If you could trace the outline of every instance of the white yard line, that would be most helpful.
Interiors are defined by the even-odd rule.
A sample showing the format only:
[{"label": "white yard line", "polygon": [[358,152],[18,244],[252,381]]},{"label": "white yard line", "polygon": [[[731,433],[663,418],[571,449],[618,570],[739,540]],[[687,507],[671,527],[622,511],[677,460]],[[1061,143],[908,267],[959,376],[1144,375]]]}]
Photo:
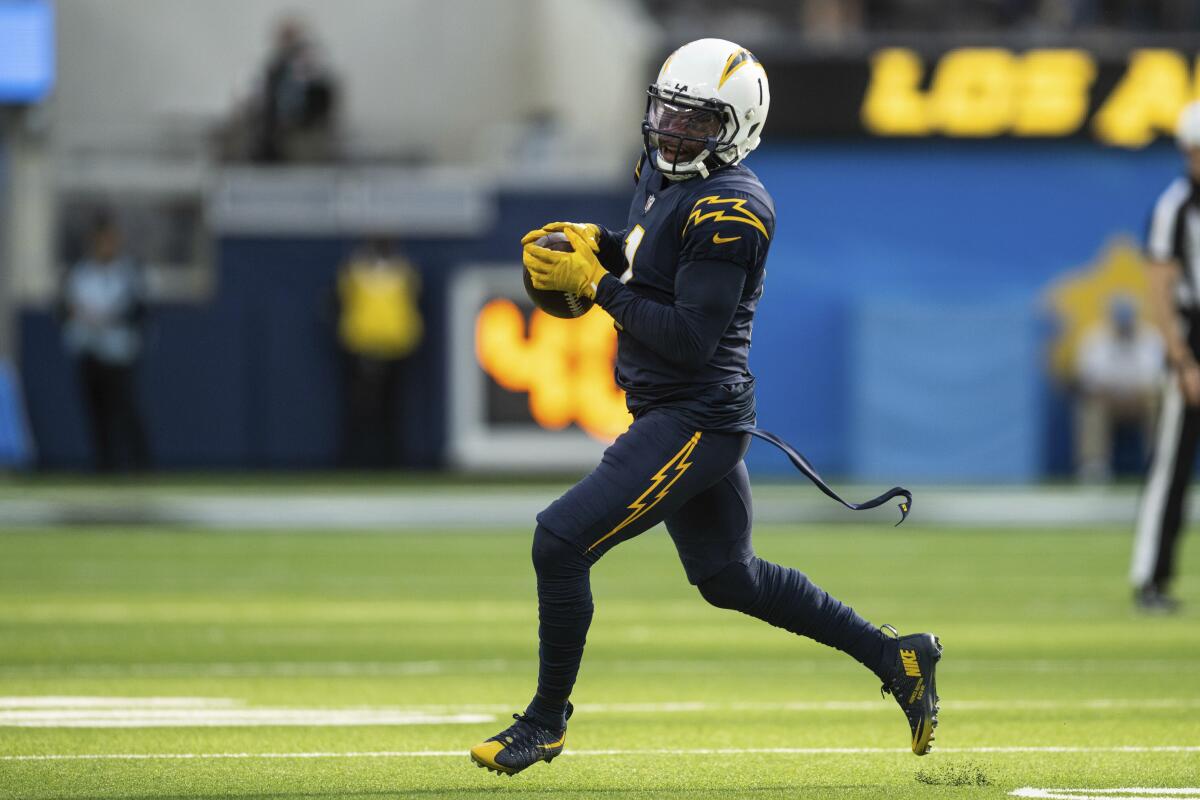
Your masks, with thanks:
[{"label": "white yard line", "polygon": [[1200,788],[1162,788],[1137,787],[1117,788],[1078,788],[1046,789],[1030,787],[1026,787],[1009,792],[1011,796],[1036,798],[1051,797],[1050,793],[1087,793],[1093,795],[1104,795],[1116,797],[1124,797],[1129,794],[1162,795],[1200,795]]},{"label": "white yard line", "polygon": [[290,726],[322,727],[439,725],[487,723],[495,721],[495,714],[458,710],[438,713],[425,709],[362,706],[343,708],[248,707],[244,701],[232,698],[63,696],[0,697],[0,727],[81,728],[241,727]]},{"label": "white yard line", "polygon": [[147,708],[226,708],[244,704],[240,701],[230,698],[200,697],[128,697],[106,696],[0,696],[0,709],[41,709],[62,708],[69,709],[112,708],[116,709]]},{"label": "white yard line", "polygon": [[[728,702],[686,701],[653,703],[577,704],[574,709],[581,713],[641,713],[662,714],[724,711],[787,712],[822,712],[829,711],[894,713],[893,704],[875,700],[835,701]],[[1200,698],[1093,698],[1076,701],[1034,700],[946,700],[941,703],[941,709],[950,711],[1059,710],[1157,709],[1162,710],[1200,708]],[[513,709],[502,704],[431,705],[403,706],[409,710],[423,710],[433,713],[474,712],[503,714]]]},{"label": "white yard line", "polygon": [[[534,667],[537,662],[525,660],[484,659],[381,662],[247,662],[14,665],[0,665],[0,677],[21,676],[126,677],[373,677],[493,673]],[[953,666],[957,673],[1014,672],[1049,673],[1194,673],[1200,676],[1200,659],[1074,659],[999,661],[992,659],[955,659]],[[664,659],[660,660],[618,660],[595,662],[608,671],[630,673],[659,673],[720,674],[749,671],[764,674],[841,672],[846,668],[843,662],[821,659],[795,659],[778,665],[749,660]]]},{"label": "white yard line", "polygon": [[1187,800],[1200,795],[1200,788],[1151,788],[1145,787],[1082,789],[1063,789],[1025,787],[1009,792],[1010,797],[1035,798],[1045,800]]},{"label": "white yard line", "polygon": [[[258,759],[391,758],[467,758],[467,749],[443,751],[396,751],[253,753],[62,754],[0,755],[0,761],[138,760]],[[903,754],[911,752],[908,748],[720,748],[676,749],[649,749],[565,750],[564,756],[612,756],[675,755],[679,756],[764,754],[769,755],[850,755]],[[1111,753],[1134,754],[1159,753],[1200,753],[1200,745],[1182,746],[1042,746],[938,748],[938,753],[979,754],[1086,753]]]},{"label": "white yard line", "polygon": [[0,712],[0,727],[77,728],[237,727],[300,726],[311,727],[389,726],[472,724],[494,722],[496,717],[488,713],[436,715],[420,712],[402,712],[378,710],[255,708],[251,709],[212,710],[163,709],[126,711],[113,709],[87,712],[69,710]]},{"label": "white yard line", "polygon": [[[249,727],[278,726],[325,727],[439,725],[487,723],[495,721],[497,714],[506,716],[514,709],[504,704],[423,705],[335,707],[290,707],[250,706],[235,698],[178,697],[0,696],[0,727],[80,728]],[[709,712],[812,713],[832,712],[891,713],[891,704],[880,701],[831,701],[731,702],[682,701],[653,703],[579,704],[578,711],[591,714],[683,714]],[[962,700],[946,702],[942,710],[959,713],[1039,710],[1200,709],[1200,698],[1094,698],[1080,701],[1029,700],[1025,701]]]},{"label": "white yard line", "polygon": [[498,672],[531,665],[536,662],[510,662],[502,660],[473,660],[469,661],[348,662],[244,662],[108,664],[18,665],[0,666],[0,676],[52,676],[65,675],[79,677],[313,677],[393,676]]}]

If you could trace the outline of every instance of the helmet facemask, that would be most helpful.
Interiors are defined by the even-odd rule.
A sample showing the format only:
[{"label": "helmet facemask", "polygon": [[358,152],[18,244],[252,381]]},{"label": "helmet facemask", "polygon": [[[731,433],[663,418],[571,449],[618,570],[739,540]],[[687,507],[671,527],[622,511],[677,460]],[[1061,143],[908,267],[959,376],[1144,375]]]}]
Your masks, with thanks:
[{"label": "helmet facemask", "polygon": [[714,168],[729,162],[734,155],[733,140],[738,130],[738,123],[729,104],[717,100],[691,97],[681,92],[665,91],[655,84],[648,88],[647,108],[642,127],[645,151],[660,171],[670,177],[687,177],[698,172],[703,178],[709,174],[709,162],[715,159]]}]

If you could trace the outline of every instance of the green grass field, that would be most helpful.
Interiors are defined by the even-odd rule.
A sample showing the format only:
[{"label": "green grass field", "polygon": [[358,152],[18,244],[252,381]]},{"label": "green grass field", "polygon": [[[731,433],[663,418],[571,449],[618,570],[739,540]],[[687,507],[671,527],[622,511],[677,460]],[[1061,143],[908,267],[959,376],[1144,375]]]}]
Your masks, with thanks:
[{"label": "green grass field", "polygon": [[890,528],[885,521],[872,526],[764,528],[755,533],[760,555],[800,568],[875,622],[939,633],[947,649],[938,675],[943,707],[935,752],[922,760],[908,753],[908,730],[894,702],[880,698],[874,677],[846,657],[743,616],[708,607],[686,582],[665,534],[659,529],[610,553],[593,572],[597,611],[579,684],[566,756],[508,779],[473,767],[467,747],[500,729],[530,696],[535,672],[535,607],[527,531],[423,534],[202,532],[184,529],[50,529],[0,532],[0,796],[26,798],[528,797],[999,798],[1021,788],[1192,787],[1152,797],[1197,796],[1200,777],[1200,548],[1186,539],[1179,592],[1186,610],[1172,619],[1134,615],[1124,579],[1130,541],[1126,529],[1079,532]]}]

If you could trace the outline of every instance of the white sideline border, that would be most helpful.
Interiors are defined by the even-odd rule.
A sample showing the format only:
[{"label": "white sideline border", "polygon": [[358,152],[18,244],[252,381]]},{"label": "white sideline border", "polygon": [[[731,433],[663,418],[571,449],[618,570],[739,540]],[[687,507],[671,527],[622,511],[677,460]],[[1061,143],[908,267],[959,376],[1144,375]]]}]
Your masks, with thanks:
[{"label": "white sideline border", "polygon": [[[410,487],[401,485],[386,493],[315,489],[302,494],[265,489],[253,494],[216,490],[170,492],[114,489],[102,498],[79,492],[29,498],[0,493],[0,527],[84,524],[151,525],[184,525],[216,530],[245,530],[293,532],[299,529],[368,530],[395,532],[453,529],[457,532],[512,528],[530,529],[535,516],[571,483],[565,480],[533,485],[466,487],[458,485]],[[1136,486],[996,486],[988,487],[916,485],[912,524],[975,527],[1041,527],[1080,530],[1098,526],[1133,526],[1137,508]],[[799,475],[785,474],[777,480],[760,480],[754,485],[755,519],[757,524],[852,523],[895,519],[893,506],[857,516],[811,490]],[[878,483],[838,485],[847,496],[870,495],[880,490]],[[1200,498],[1192,498],[1189,505],[1193,518],[1200,509]]]},{"label": "white sideline border", "polygon": [[[340,752],[243,753],[76,754],[37,754],[0,756],[0,761],[140,760],[292,759],[377,758],[466,758],[469,752],[465,749],[448,751],[362,751]],[[687,756],[714,755],[886,755],[910,753],[908,748],[697,748],[675,749],[670,748],[567,750],[562,755],[576,757],[662,755]],[[1200,745],[1166,745],[1162,746],[1067,746],[955,747],[937,748],[936,752],[953,754],[1108,753],[1141,754],[1164,753],[1200,753]]]}]

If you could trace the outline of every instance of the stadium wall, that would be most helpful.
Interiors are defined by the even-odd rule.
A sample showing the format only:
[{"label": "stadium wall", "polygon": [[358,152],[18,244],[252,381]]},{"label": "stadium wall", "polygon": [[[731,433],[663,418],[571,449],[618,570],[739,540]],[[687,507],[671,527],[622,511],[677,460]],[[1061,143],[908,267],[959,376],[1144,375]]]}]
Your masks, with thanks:
[{"label": "stadium wall", "polygon": [[[1070,438],[1063,425],[1045,426],[1042,420],[1061,417],[1063,399],[1046,386],[1044,353],[1028,341],[1047,342],[1045,294],[1054,282],[1072,273],[1098,273],[1114,236],[1140,239],[1154,199],[1180,168],[1179,156],[1169,143],[1134,152],[1070,142],[1029,143],[922,142],[763,148],[750,162],[774,195],[780,222],[769,260],[766,291],[756,325],[751,362],[759,377],[759,423],[798,443],[815,462],[837,473],[896,480],[895,468],[929,462],[915,449],[943,446],[962,455],[922,474],[932,478],[1029,480],[1064,462]],[[1010,429],[1005,447],[1021,451],[1003,471],[990,466],[988,439],[964,418],[975,411]],[[878,336],[879,316],[897,308],[919,308],[920,329],[895,322],[891,337]],[[753,449],[752,466],[767,470],[787,469],[783,458],[764,447]],[[878,428],[881,408],[907,423]],[[984,368],[961,373],[947,355],[975,363]],[[1009,314],[1024,314],[1023,335],[1016,338]],[[963,312],[978,313],[978,325],[961,325]],[[939,375],[928,372],[934,358],[946,363]],[[1033,403],[1040,417],[1032,425],[1024,418]],[[1011,375],[997,367],[1017,364],[1025,367]],[[1006,319],[1002,330],[988,323],[999,314]],[[797,342],[809,343],[797,364]],[[920,426],[926,433],[916,438],[910,426]],[[878,377],[890,365],[889,380]]]},{"label": "stadium wall", "polygon": [[[334,332],[333,286],[337,265],[360,243],[356,237],[225,237],[216,246],[217,286],[213,302],[198,306],[156,306],[149,315],[145,358],[141,368],[141,397],[156,465],[175,468],[326,468],[338,464],[341,405],[339,361]],[[625,214],[626,198],[608,193],[507,191],[496,195],[494,222],[483,236],[470,239],[405,239],[400,245],[422,274],[421,310],[426,322],[425,341],[409,363],[403,401],[402,452],[409,465],[428,467],[439,465],[443,458],[446,406],[446,284],[458,264],[470,261],[508,262],[518,270],[514,231],[524,232],[552,218],[597,219],[616,225]],[[21,315],[21,364],[41,462],[49,468],[79,468],[88,465],[88,441],[74,373],[62,347],[56,319],[47,309],[27,308]]]},{"label": "stadium wall", "polygon": [[[868,479],[1032,481],[1060,462],[1067,445],[1061,398],[1047,389],[1043,354],[1048,335],[1042,301],[1049,286],[1065,275],[1099,269],[1114,235],[1138,236],[1153,199],[1177,169],[1177,156],[1168,145],[1130,153],[1079,143],[894,143],[765,147],[751,162],[775,196],[779,222],[750,360],[759,378],[759,423],[792,441],[826,472]],[[330,302],[334,269],[355,243],[345,237],[287,238],[241,235],[219,241],[217,297],[207,306],[155,308],[141,384],[157,462],[170,467],[326,467],[336,463],[340,413],[338,367]],[[405,453],[413,465],[436,466],[445,458],[447,391],[447,285],[460,264],[498,263],[517,270],[514,237],[546,219],[590,219],[619,227],[629,202],[624,190],[602,192],[502,191],[495,195],[495,221],[484,235],[470,239],[411,239],[402,243],[425,277],[422,304],[429,333],[406,388]],[[86,441],[71,372],[51,316],[29,309],[22,315],[22,367],[39,453],[45,466],[66,467],[85,464]],[[758,472],[787,472],[786,462],[767,448],[754,447],[749,459]]]}]

